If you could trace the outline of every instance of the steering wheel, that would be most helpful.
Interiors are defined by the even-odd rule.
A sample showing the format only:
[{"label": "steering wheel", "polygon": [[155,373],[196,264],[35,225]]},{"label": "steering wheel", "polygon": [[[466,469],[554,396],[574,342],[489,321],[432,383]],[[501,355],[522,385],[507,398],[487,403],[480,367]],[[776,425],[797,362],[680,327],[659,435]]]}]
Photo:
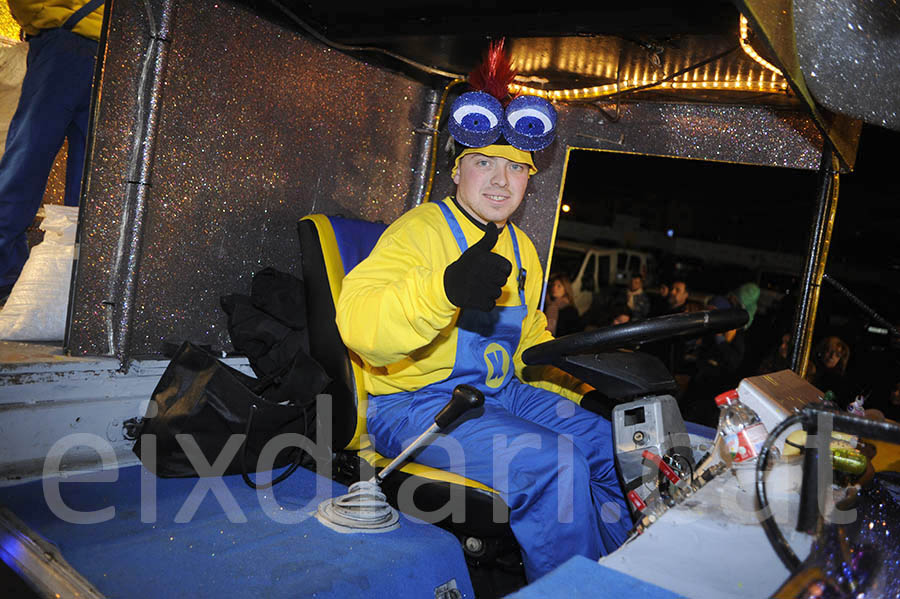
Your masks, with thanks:
[{"label": "steering wheel", "polygon": [[523,352],[522,359],[526,365],[550,364],[566,356],[593,354],[626,346],[677,337],[698,336],[711,333],[718,333],[742,327],[749,321],[749,314],[744,310],[739,308],[723,309],[668,315],[617,325],[608,326],[594,330],[571,334],[533,346]]}]

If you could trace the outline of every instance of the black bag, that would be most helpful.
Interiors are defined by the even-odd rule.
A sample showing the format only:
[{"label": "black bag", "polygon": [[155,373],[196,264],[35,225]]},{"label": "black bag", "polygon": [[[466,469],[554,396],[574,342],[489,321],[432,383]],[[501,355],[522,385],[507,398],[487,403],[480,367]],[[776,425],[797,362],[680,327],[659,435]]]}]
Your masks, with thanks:
[{"label": "black bag", "polygon": [[250,296],[238,294],[225,295],[220,299],[222,307],[228,317],[228,330],[235,350],[248,358],[255,375],[268,383],[256,389],[257,393],[276,403],[288,402],[312,405],[317,394],[323,391],[331,380],[324,370],[309,354],[304,282],[290,274],[269,267],[258,272],[253,276]]},{"label": "black bag", "polygon": [[[309,437],[314,428],[315,413],[313,405],[273,403],[255,392],[258,387],[268,385],[269,381],[254,379],[224,364],[213,355],[186,341],[174,356],[156,387],[146,414],[134,434],[138,437],[132,451],[159,477],[198,477],[198,473],[175,436],[181,434],[192,435],[208,464],[213,465],[232,435],[247,435],[244,443],[229,464],[224,474],[241,473],[248,485],[257,488],[246,473],[257,471],[260,452],[268,441],[282,433],[296,433]],[[275,484],[288,476],[300,465],[309,466],[314,462],[310,456],[297,447],[283,449],[276,457],[274,467],[292,466],[269,484]],[[155,468],[142,451],[142,435],[156,435]]]}]

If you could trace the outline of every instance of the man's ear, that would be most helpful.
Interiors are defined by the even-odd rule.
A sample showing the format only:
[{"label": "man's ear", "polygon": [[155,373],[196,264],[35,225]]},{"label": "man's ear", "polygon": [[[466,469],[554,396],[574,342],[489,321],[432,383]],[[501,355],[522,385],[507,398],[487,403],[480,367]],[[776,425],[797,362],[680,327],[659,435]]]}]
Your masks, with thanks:
[{"label": "man's ear", "polygon": [[459,183],[460,178],[459,173],[459,168],[457,168],[457,170],[456,174],[453,175],[452,179],[454,183],[458,185]]}]

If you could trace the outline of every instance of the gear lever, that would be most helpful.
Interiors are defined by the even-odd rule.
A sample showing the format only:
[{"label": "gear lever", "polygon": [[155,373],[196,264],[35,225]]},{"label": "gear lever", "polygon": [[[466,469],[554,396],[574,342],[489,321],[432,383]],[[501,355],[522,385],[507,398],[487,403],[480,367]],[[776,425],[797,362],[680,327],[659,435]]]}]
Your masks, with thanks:
[{"label": "gear lever", "polygon": [[444,407],[434,418],[434,423],[384,468],[370,479],[352,484],[345,495],[324,501],[319,505],[316,515],[320,522],[339,532],[385,532],[399,527],[399,516],[396,510],[387,503],[385,495],[381,492],[380,483],[413,453],[430,442],[436,433],[450,425],[468,410],[482,406],[484,402],[484,395],[479,389],[462,383],[455,388],[448,403]]}]

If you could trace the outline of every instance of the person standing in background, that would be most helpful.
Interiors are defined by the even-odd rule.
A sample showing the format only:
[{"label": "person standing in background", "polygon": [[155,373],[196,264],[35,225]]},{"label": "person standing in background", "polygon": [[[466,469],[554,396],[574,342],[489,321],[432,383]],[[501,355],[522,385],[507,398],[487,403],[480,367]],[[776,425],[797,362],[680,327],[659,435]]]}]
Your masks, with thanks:
[{"label": "person standing in background", "polygon": [[747,311],[749,318],[748,322],[744,327],[745,330],[750,328],[757,310],[758,301],[760,296],[760,287],[751,281],[740,286],[729,294],[729,298],[733,304]]},{"label": "person standing in background", "polygon": [[28,256],[26,230],[33,221],[41,204],[50,171],[64,140],[68,140],[65,205],[78,206],[83,171],[94,66],[103,18],[103,0],[53,0],[49,1],[9,0],[10,13],[22,27],[29,45],[26,70],[18,106],[10,124],[5,150],[0,163],[0,302],[8,296]]},{"label": "person standing in background", "polygon": [[[697,348],[696,369],[684,394],[682,411],[686,414],[686,419],[715,428],[718,416],[718,409],[713,400],[715,396],[724,391],[736,387],[739,380],[739,371],[745,352],[745,329],[743,328],[707,335],[701,338]],[[741,307],[733,294],[728,297],[715,295],[709,302],[708,309],[724,310]]]},{"label": "person standing in background", "polygon": [[548,322],[547,329],[555,338],[583,330],[581,319],[575,306],[570,278],[564,273],[555,273],[549,277],[544,311]]},{"label": "person standing in background", "polygon": [[836,397],[836,403],[845,409],[853,399],[857,390],[855,385],[848,375],[847,369],[851,354],[851,348],[844,340],[836,336],[829,336],[820,340],[816,345],[812,353],[811,366],[807,371],[806,379],[822,392],[832,391]]},{"label": "person standing in background", "polygon": [[668,282],[661,282],[658,286],[656,292],[649,295],[650,303],[650,310],[649,315],[652,317],[659,316],[667,313],[669,308],[668,299],[670,288]]},{"label": "person standing in background", "polygon": [[649,297],[645,292],[643,286],[643,276],[639,274],[632,275],[629,289],[626,291],[625,298],[627,306],[631,311],[631,318],[634,320],[640,320],[645,318],[649,315],[651,306]]},{"label": "person standing in background", "polygon": [[674,280],[670,286],[667,298],[668,308],[665,314],[675,314],[688,311],[688,305],[689,289],[686,282],[682,280]]}]

